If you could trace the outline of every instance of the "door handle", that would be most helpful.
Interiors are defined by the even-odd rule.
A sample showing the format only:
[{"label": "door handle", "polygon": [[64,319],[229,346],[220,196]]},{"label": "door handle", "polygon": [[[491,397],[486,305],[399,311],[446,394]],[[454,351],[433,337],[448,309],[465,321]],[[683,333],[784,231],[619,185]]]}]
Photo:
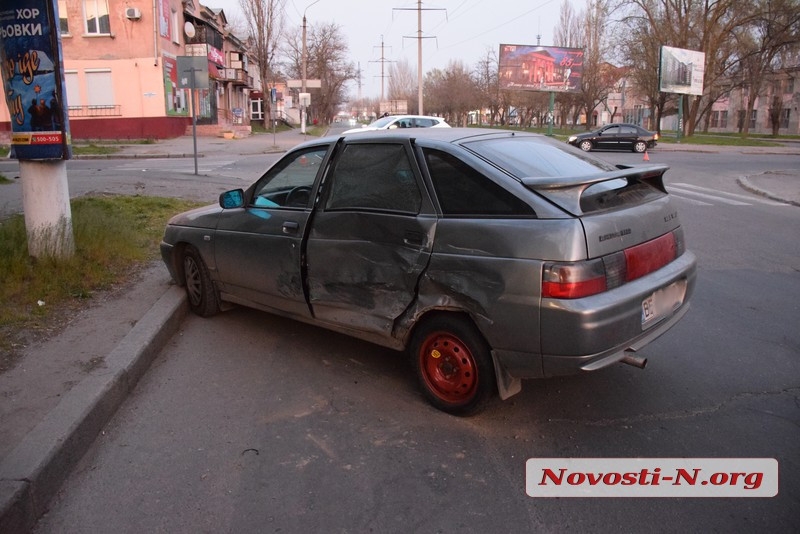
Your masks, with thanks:
[{"label": "door handle", "polygon": [[284,234],[289,234],[296,233],[299,227],[299,223],[292,221],[285,221],[282,226],[282,230]]}]

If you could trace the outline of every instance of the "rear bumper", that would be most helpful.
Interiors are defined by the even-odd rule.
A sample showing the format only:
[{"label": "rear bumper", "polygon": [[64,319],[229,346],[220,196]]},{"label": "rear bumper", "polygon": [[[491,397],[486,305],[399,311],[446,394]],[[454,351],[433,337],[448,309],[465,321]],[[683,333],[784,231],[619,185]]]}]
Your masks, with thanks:
[{"label": "rear bumper", "polygon": [[[688,310],[696,279],[696,257],[690,252],[685,252],[681,257],[658,271],[599,295],[575,300],[543,300],[541,327],[542,371],[544,376],[562,375],[595,370],[612,364],[623,358],[626,352],[639,350],[674,326]],[[684,297],[680,306],[651,325],[642,326],[642,302],[656,290],[680,281],[686,281]]]},{"label": "rear bumper", "polygon": [[559,356],[547,355],[542,357],[543,375],[547,376],[570,375],[585,371],[595,371],[619,362],[628,354],[636,352],[672,328],[689,310],[689,303],[685,303],[670,317],[644,332],[642,336],[620,347],[598,354],[586,356]]},{"label": "rear bumper", "polygon": [[[655,272],[607,292],[587,298],[571,300],[544,299],[541,303],[541,352],[506,350],[494,351],[497,364],[511,377],[521,379],[573,374],[600,369],[620,361],[627,353],[636,352],[672,328],[688,311],[690,298],[694,290],[696,277],[696,257],[690,252],[685,252],[681,257]],[[650,326],[642,326],[642,302],[657,289],[663,288],[681,280],[687,281],[682,305]]]}]

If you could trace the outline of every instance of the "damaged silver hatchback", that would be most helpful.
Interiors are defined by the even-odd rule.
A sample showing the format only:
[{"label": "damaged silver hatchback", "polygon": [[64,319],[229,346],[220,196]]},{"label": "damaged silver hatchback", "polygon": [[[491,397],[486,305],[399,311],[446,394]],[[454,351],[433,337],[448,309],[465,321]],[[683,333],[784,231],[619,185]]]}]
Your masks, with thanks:
[{"label": "damaged silver hatchback", "polygon": [[645,360],[634,353],[673,326],[686,313],[695,282],[696,260],[685,248],[683,231],[675,208],[662,182],[666,166],[613,167],[562,143],[535,134],[456,128],[364,133],[314,140],[293,148],[248,189],[223,192],[218,204],[177,215],[169,221],[160,250],[173,279],[186,287],[190,308],[202,317],[215,314],[224,300],[293,318],[409,353],[425,397],[437,408],[460,416],[475,413],[497,394],[504,400],[521,390],[521,380],[596,370],[621,361],[643,367]]}]

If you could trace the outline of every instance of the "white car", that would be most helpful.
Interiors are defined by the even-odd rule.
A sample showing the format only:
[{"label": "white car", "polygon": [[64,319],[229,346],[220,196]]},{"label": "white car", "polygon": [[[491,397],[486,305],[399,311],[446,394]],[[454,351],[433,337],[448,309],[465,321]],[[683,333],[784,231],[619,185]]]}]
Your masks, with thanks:
[{"label": "white car", "polygon": [[378,130],[385,130],[399,128],[451,127],[441,117],[414,115],[395,115],[393,116],[386,116],[378,119],[368,125],[364,125],[360,128],[350,129],[342,133],[346,134]]}]

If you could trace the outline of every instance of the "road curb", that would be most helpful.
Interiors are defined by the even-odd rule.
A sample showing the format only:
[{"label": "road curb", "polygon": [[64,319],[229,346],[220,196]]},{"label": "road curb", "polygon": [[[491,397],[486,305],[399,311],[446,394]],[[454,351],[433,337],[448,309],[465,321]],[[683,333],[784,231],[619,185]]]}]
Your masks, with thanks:
[{"label": "road curb", "polygon": [[738,185],[744,189],[752,193],[766,198],[772,200],[800,207],[800,202],[787,199],[760,188],[752,184],[746,176],[739,176],[737,180]]},{"label": "road curb", "polygon": [[104,360],[104,364],[71,389],[60,402],[17,446],[0,464],[0,532],[28,532],[33,527],[74,467],[85,453],[168,341],[177,331],[188,311],[185,294],[178,286],[172,286],[145,314]]}]

